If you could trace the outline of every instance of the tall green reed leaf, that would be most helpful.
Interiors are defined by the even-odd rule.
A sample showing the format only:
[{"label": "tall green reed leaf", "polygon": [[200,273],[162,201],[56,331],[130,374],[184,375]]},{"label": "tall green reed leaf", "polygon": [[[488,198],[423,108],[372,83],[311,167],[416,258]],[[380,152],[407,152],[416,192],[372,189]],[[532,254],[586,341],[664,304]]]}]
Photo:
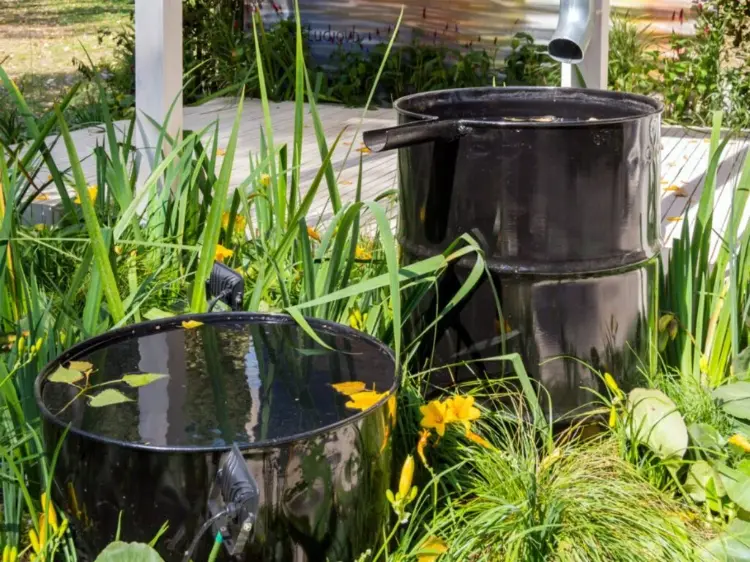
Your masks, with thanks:
[{"label": "tall green reed leaf", "polygon": [[205,288],[205,283],[209,276],[215,260],[216,247],[219,239],[222,217],[227,199],[232,168],[236,150],[238,133],[241,120],[244,96],[243,91],[238,104],[235,118],[218,179],[214,187],[213,197],[205,230],[203,234],[202,244],[198,266],[194,282],[190,307],[193,312],[200,312],[205,311],[207,306]]},{"label": "tall green reed leaf", "polygon": [[93,204],[89,196],[87,183],[77,153],[76,148],[64,119],[58,108],[57,112],[60,128],[65,144],[73,173],[74,186],[79,198],[84,219],[93,249],[95,263],[102,279],[104,293],[111,316],[115,322],[119,322],[124,316],[125,312],[109,258],[109,249],[105,244]]}]

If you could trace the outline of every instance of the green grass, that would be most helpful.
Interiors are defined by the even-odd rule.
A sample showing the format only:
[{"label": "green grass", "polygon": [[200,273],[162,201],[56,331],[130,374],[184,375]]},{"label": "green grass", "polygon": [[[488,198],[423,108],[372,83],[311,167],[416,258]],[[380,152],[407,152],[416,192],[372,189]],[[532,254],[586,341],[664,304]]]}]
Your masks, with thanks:
[{"label": "green grass", "polygon": [[113,44],[108,38],[100,44],[97,37],[99,29],[117,29],[128,21],[134,7],[134,0],[0,0],[0,66],[19,83],[32,107],[36,110],[47,108],[79,79],[74,58],[85,58],[84,48],[96,63],[112,56]]}]

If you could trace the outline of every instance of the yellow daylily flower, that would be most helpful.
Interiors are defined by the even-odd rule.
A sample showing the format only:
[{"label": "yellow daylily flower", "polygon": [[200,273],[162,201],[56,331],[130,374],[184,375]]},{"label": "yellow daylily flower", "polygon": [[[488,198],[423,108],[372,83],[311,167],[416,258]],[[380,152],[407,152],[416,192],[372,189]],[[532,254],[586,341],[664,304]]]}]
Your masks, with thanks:
[{"label": "yellow daylily flower", "polygon": [[364,382],[360,381],[347,381],[339,383],[335,383],[331,385],[335,390],[347,396],[351,396],[357,393],[362,392],[366,390],[366,386]]},{"label": "yellow daylily flower", "polygon": [[386,393],[378,393],[374,391],[365,391],[356,393],[350,396],[351,400],[345,404],[346,407],[363,411],[369,409],[382,399]]},{"label": "yellow daylily flower", "polygon": [[424,428],[434,428],[441,438],[445,433],[446,425],[454,421],[453,416],[452,408],[449,408],[447,404],[438,400],[433,400],[424,406],[420,406],[420,411],[423,416],[420,425]]},{"label": "yellow daylily flower", "polygon": [[217,151],[217,156],[225,156],[226,152],[227,151],[223,148],[218,148]]},{"label": "yellow daylily flower", "polygon": [[740,434],[735,434],[728,439],[728,443],[740,448],[746,453],[750,453],[750,441],[744,436]]},{"label": "yellow daylily flower", "polygon": [[368,313],[363,313],[356,307],[351,310],[349,318],[349,324],[352,328],[360,331],[364,331]]},{"label": "yellow daylily flower", "polygon": [[203,325],[203,323],[199,321],[193,320],[189,320],[187,321],[182,321],[181,326],[185,329],[193,329]]},{"label": "yellow daylily flower", "polygon": [[445,541],[437,537],[430,537],[422,544],[417,555],[418,562],[434,562],[439,558],[441,554],[448,552],[448,546]]},{"label": "yellow daylily flower", "polygon": [[484,438],[477,434],[469,430],[465,435],[468,439],[474,443],[478,444],[485,448],[493,450],[494,446],[488,441]]},{"label": "yellow daylily flower", "polygon": [[358,244],[355,249],[355,258],[359,260],[372,260],[372,253],[366,250],[363,246]]},{"label": "yellow daylily flower", "polygon": [[[92,185],[87,188],[89,199],[93,202],[96,200],[98,192],[98,185]],[[80,205],[81,201],[80,196],[76,196],[73,202]]]},{"label": "yellow daylily flower", "polygon": [[216,247],[215,259],[220,262],[223,262],[225,258],[230,258],[233,254],[233,250],[229,249],[225,247],[218,243]]},{"label": "yellow daylily flower", "polygon": [[48,195],[44,193],[41,193],[35,197],[34,201],[38,201],[40,202],[49,200],[49,196]]},{"label": "yellow daylily flower", "polygon": [[[236,214],[234,221],[234,233],[241,233],[244,231],[246,224],[246,220],[244,216],[240,214]],[[222,216],[222,228],[227,229],[229,225],[230,212],[224,212]]]},{"label": "yellow daylily flower", "polygon": [[431,431],[428,429],[422,429],[419,434],[420,437],[417,446],[417,452],[424,466],[427,467],[429,466],[426,460],[425,456],[424,451],[428,443],[429,438],[431,435]]},{"label": "yellow daylily flower", "polygon": [[314,227],[308,226],[307,229],[307,233],[309,238],[319,242],[321,241],[321,237],[320,235]]},{"label": "yellow daylily flower", "polygon": [[462,396],[458,395],[446,400],[446,405],[451,411],[453,420],[460,423],[465,427],[466,431],[470,431],[471,421],[478,419],[481,415],[480,410],[474,406],[475,398],[472,396]]}]

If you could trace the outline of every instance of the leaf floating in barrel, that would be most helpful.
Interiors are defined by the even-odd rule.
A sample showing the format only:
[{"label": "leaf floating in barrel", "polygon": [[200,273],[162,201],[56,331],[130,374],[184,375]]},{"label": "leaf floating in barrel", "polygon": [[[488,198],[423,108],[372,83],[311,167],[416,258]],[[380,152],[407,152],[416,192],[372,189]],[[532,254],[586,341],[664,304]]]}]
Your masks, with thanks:
[{"label": "leaf floating in barrel", "polygon": [[337,391],[347,396],[352,396],[352,395],[366,390],[366,386],[364,382],[360,381],[345,381],[347,382],[335,383],[331,386]]},{"label": "leaf floating in barrel", "polygon": [[146,373],[140,374],[130,374],[122,377],[122,382],[124,382],[131,387],[142,387],[164,378],[168,378],[168,375],[164,374]]},{"label": "leaf floating in barrel", "polygon": [[73,384],[84,378],[83,372],[67,368],[61,366],[53,373],[49,376],[48,380],[51,382],[63,383],[68,384]]},{"label": "leaf floating in barrel", "polygon": [[89,406],[94,407],[103,407],[120,403],[133,401],[132,400],[119,391],[114,389],[107,389],[90,398]]},{"label": "leaf floating in barrel", "polygon": [[348,408],[355,409],[363,411],[368,410],[383,398],[387,393],[379,393],[375,391],[365,391],[353,394],[350,396],[351,400],[344,405]]},{"label": "leaf floating in barrel", "polygon": [[669,222],[679,222],[683,219],[682,218],[681,216],[670,216],[672,217],[667,217],[666,221],[667,220]]},{"label": "leaf floating in barrel", "polygon": [[91,363],[84,361],[70,361],[68,365],[69,369],[83,373],[93,370],[93,365]]},{"label": "leaf floating in barrel", "polygon": [[184,329],[193,329],[199,327],[203,325],[203,323],[198,321],[193,320],[189,320],[187,321],[183,321],[181,324]]}]

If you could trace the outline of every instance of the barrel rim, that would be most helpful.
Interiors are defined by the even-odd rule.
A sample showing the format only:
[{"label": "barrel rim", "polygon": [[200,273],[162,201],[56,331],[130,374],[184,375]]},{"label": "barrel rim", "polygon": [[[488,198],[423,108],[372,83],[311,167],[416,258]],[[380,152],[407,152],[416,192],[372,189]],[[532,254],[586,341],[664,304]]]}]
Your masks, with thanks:
[{"label": "barrel rim", "polygon": [[439,120],[438,116],[408,109],[404,106],[426,99],[433,98],[437,99],[441,96],[461,94],[465,96],[473,94],[477,96],[491,92],[511,95],[552,93],[551,100],[557,92],[567,98],[584,95],[613,103],[624,101],[648,106],[650,110],[628,116],[597,119],[596,121],[527,121],[481,120],[470,117],[457,117],[460,121],[486,128],[515,129],[550,129],[589,128],[626,123],[661,114],[665,108],[661,102],[646,95],[585,88],[566,88],[551,86],[519,86],[489,87],[447,89],[417,93],[399,98],[393,103],[393,107],[399,115],[419,120]]},{"label": "barrel rim", "polygon": [[[43,420],[58,427],[64,432],[63,439],[68,433],[106,445],[111,445],[133,450],[156,453],[203,453],[226,452],[232,448],[232,444],[218,446],[190,445],[156,446],[119,440],[83,430],[61,420],[46,407],[42,398],[42,389],[49,375],[60,365],[72,360],[91,349],[111,340],[121,339],[124,335],[132,336],[138,329],[149,330],[166,323],[179,325],[182,321],[197,320],[205,324],[238,321],[272,324],[298,324],[292,316],[285,314],[246,312],[212,312],[208,313],[185,314],[133,324],[112,330],[85,340],[73,346],[51,361],[47,363],[35,379],[34,388],[34,396]],[[306,321],[313,327],[332,329],[343,335],[364,340],[393,360],[394,368],[393,383],[380,400],[367,409],[335,422],[312,430],[285,437],[238,445],[240,451],[262,451],[277,448],[291,443],[300,442],[325,434],[358,421],[382,408],[396,393],[400,385],[401,375],[393,350],[378,339],[345,325],[330,321],[305,317]]]}]

